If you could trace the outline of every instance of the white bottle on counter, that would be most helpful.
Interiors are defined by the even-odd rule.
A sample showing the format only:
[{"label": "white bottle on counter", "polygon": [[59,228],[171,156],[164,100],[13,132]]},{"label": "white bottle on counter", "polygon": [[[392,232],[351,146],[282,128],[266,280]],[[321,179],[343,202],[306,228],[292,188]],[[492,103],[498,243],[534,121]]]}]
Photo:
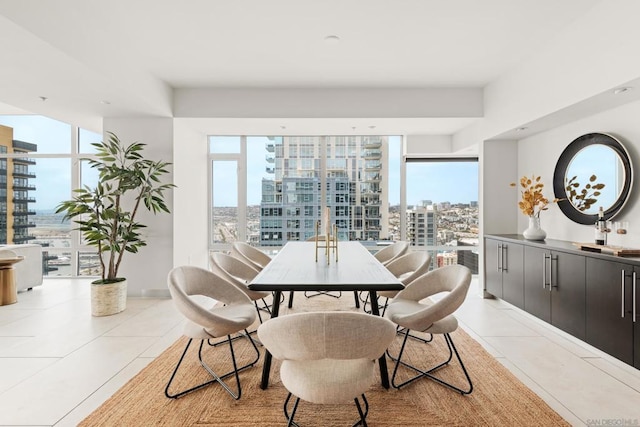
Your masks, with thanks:
[{"label": "white bottle on counter", "polygon": [[606,245],[607,236],[606,229],[606,222],[604,219],[604,212],[602,207],[599,207],[598,218],[595,225],[595,245]]}]

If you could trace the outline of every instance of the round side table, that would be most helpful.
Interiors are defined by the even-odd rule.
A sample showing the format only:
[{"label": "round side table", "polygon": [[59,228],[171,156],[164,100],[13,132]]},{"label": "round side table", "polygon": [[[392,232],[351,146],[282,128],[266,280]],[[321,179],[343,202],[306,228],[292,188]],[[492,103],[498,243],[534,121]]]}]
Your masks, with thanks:
[{"label": "round side table", "polygon": [[17,302],[17,291],[15,281],[15,275],[14,264],[24,260],[24,256],[19,256],[3,257],[0,253],[0,306],[5,305],[12,304]]}]

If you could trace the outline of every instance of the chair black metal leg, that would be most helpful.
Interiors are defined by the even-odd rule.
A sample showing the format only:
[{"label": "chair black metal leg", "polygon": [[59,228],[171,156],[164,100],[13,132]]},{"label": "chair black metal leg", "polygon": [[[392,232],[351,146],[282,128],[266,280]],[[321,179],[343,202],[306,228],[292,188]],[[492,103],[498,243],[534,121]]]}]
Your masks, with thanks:
[{"label": "chair black metal leg", "polygon": [[262,311],[269,313],[270,318],[272,314],[272,312],[270,306],[266,301],[264,298],[261,298],[262,303],[262,307],[259,306],[257,300],[254,300],[254,304],[256,308],[259,319],[259,321],[262,325],[263,322],[261,314],[261,310]]},{"label": "chair black metal leg", "polygon": [[[226,374],[218,376],[204,361],[202,357],[202,351],[205,340],[201,340],[198,352],[198,358],[201,366],[214,378],[210,380],[185,390],[172,394],[168,391],[185,357],[193,339],[189,339],[178,363],[175,368],[165,389],[165,397],[176,399],[188,393],[195,391],[211,384],[217,381],[234,399],[238,400],[241,396],[241,388],[239,376],[239,372],[253,366],[258,362],[260,354],[258,348],[248,332],[245,330],[246,336],[250,341],[256,353],[256,358],[249,363],[239,368],[236,361],[232,343],[233,340],[229,334],[226,341],[229,345],[234,369]],[[232,375],[236,377],[237,391],[234,392],[223,380]]]},{"label": "chair black metal leg", "polygon": [[254,304],[258,315],[260,325],[261,324],[263,323],[260,311],[261,311],[259,307],[258,306],[257,301],[254,300]]},{"label": "chair black metal leg", "polygon": [[[371,309],[367,310],[367,305],[371,305],[370,302],[370,294],[368,291],[366,296],[363,302],[363,311],[370,314],[374,311]],[[382,317],[384,314],[384,308],[386,307],[378,305],[378,312],[380,308],[383,308],[383,312]],[[358,304],[357,307],[358,308],[359,308]],[[362,300],[361,298],[358,299]]]},{"label": "chair black metal leg", "polygon": [[304,291],[304,294],[306,298],[310,298],[322,295],[326,295],[337,299],[341,297],[342,296],[342,292],[338,290],[338,295],[332,294],[331,292],[327,291],[318,291],[312,294],[307,293],[310,291]]},{"label": "chair black metal leg", "polygon": [[[231,342],[241,338],[247,338],[251,344],[254,349],[256,355],[254,360],[243,366],[237,369],[239,372],[244,370],[255,365],[259,360],[260,356],[260,352],[257,346],[257,342],[261,345],[257,339],[254,340],[251,336],[252,334],[256,334],[258,330],[249,331],[245,328],[242,332],[238,332],[238,335],[231,338]],[[228,338],[227,340],[216,342],[218,343],[211,343],[210,340],[207,340],[210,346],[217,346],[228,342]]]},{"label": "chair black metal leg", "polygon": [[364,413],[357,397],[354,399],[358,412],[360,416],[360,420],[356,422],[353,426],[354,427],[360,426],[365,427],[367,427],[366,418],[368,414],[369,407],[368,402],[365,395],[363,393],[361,396],[365,405],[365,409]]},{"label": "chair black metal leg", "polygon": [[[165,396],[169,398],[177,398],[183,395],[193,391],[197,390],[206,386],[216,381],[214,380],[210,380],[201,384],[186,390],[180,392],[175,394],[170,394],[169,389],[186,354],[193,340],[194,339],[189,339],[189,340],[175,368],[165,389]],[[202,341],[201,344],[202,347]]]},{"label": "chair black metal leg", "polygon": [[467,380],[469,386],[468,390],[464,391],[458,388],[452,387],[457,390],[462,394],[470,394],[473,390],[473,385],[471,379],[465,366],[461,359],[461,358],[454,344],[450,334],[445,334],[445,339],[446,339],[450,349],[454,349],[453,350],[464,373]]},{"label": "chair black metal leg", "polygon": [[354,291],[354,296],[355,306],[356,308],[360,308],[360,304],[359,295],[358,291]]},{"label": "chair black metal leg", "polygon": [[[247,331],[246,328],[243,332],[239,332],[234,336],[231,338],[233,342],[234,341],[244,338],[248,338],[247,335],[254,335],[257,333],[257,329],[251,330],[253,331]],[[222,341],[214,342],[213,343],[211,339],[208,339],[207,341],[209,345],[213,347],[217,347],[223,345],[227,343],[226,339]],[[252,337],[252,342],[258,345],[262,346],[262,344],[257,338],[253,339]]]},{"label": "chair black metal leg", "polygon": [[[449,350],[449,355],[447,360],[428,370],[424,371],[406,363],[401,360],[408,338],[410,337],[409,330],[406,330],[402,345],[397,359],[392,357],[387,350],[387,355],[396,362],[392,376],[392,384],[394,388],[399,389],[420,378],[427,377],[464,395],[472,393],[473,387],[472,382],[456,348],[449,334],[443,334]],[[431,374],[447,364],[452,360],[453,354],[455,354],[469,385],[468,389],[464,390],[440,379]],[[399,384],[395,382],[397,372],[400,365],[409,368],[419,374]]]},{"label": "chair black metal leg", "polygon": [[[427,339],[420,337],[415,335],[409,334],[409,337],[417,341],[419,341],[423,343],[430,343],[433,339],[433,334],[429,334],[429,338]],[[400,335],[404,335],[408,333],[410,333],[404,328],[398,327],[397,330],[397,334]]]},{"label": "chair black metal leg", "polygon": [[299,427],[299,425],[293,421],[300,400],[301,399],[296,397],[293,408],[291,414],[288,413],[287,407],[290,400],[292,396],[292,393],[288,393],[288,395],[285,401],[283,409],[284,411],[285,417],[287,418],[288,422],[287,426],[289,427],[293,426],[294,427]]}]

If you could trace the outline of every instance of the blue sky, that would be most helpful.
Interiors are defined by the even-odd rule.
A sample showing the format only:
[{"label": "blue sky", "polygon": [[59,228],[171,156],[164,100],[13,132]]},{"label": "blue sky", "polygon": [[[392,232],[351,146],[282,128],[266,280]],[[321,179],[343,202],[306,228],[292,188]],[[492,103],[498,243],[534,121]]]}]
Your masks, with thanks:
[{"label": "blue sky", "polygon": [[[71,150],[71,126],[61,122],[41,116],[29,115],[0,116],[0,124],[13,128],[14,139],[37,144],[38,148],[37,154],[69,154]],[[35,186],[36,190],[32,193],[36,200],[32,208],[39,210],[55,208],[60,201],[71,198],[71,173],[70,160],[63,158],[36,158],[36,166],[30,166],[30,170],[36,174]],[[80,134],[80,143],[87,153],[90,149],[89,143],[101,140],[102,135],[81,129]],[[96,178],[84,168],[85,182],[90,183]],[[29,157],[37,157],[29,153]]]},{"label": "blue sky", "polygon": [[478,162],[451,162],[437,161],[433,162],[416,163],[412,162],[407,164],[407,205],[419,204],[423,200],[430,200],[435,203],[447,201],[453,203],[467,203],[478,200]]}]

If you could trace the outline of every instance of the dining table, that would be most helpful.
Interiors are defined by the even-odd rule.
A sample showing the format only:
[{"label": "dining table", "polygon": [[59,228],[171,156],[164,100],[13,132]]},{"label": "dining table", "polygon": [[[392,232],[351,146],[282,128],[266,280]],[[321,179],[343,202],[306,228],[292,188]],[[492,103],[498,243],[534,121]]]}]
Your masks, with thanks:
[{"label": "dining table", "polygon": [[[282,292],[309,291],[369,291],[372,315],[380,315],[377,296],[377,291],[403,290],[404,286],[401,281],[382,265],[360,241],[339,241],[337,251],[316,248],[316,242],[305,242],[293,241],[287,243],[249,284],[249,289],[257,291],[273,291],[273,300],[270,317],[274,318],[278,316]],[[272,356],[266,350],[260,387],[264,390],[268,387]],[[384,388],[389,389],[389,380],[385,355],[383,354],[379,359],[381,383]]]}]

